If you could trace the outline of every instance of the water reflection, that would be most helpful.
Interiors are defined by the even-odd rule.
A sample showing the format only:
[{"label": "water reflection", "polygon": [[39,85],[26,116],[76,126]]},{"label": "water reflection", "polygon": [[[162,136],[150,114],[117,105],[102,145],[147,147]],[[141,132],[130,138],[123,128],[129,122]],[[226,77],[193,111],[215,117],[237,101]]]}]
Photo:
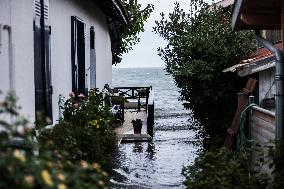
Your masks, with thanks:
[{"label": "water reflection", "polygon": [[133,150],[134,153],[142,153],[143,151],[143,147],[142,143],[134,143]]},{"label": "water reflection", "polygon": [[[157,119],[154,140],[148,143],[147,142],[127,143],[121,144],[117,158],[117,162],[115,170],[117,174],[112,180],[111,188],[158,188],[184,188],[183,184],[184,178],[181,174],[182,169],[184,165],[187,165],[193,162],[196,154],[199,149],[199,144],[195,137],[195,133],[193,131],[186,129],[187,117],[176,119],[175,121],[163,118]],[[170,129],[169,127],[177,127],[174,125],[164,123],[165,121],[174,122],[180,125],[180,127]],[[167,129],[162,129],[163,125],[167,125]],[[173,116],[171,119],[175,119]]]},{"label": "water reflection", "polygon": [[147,158],[150,160],[154,160],[155,158],[154,154],[155,156],[155,146],[153,142],[149,142],[151,143],[148,143],[146,151],[147,152],[146,157]]},{"label": "water reflection", "polygon": [[181,102],[178,101],[179,95],[178,90],[173,80],[162,68],[147,68],[143,69],[115,69],[113,72],[113,86],[139,86],[152,85],[155,95],[155,132],[153,141],[149,143],[129,143],[121,144],[116,158],[115,159],[116,163],[113,169],[114,173],[111,182],[110,187],[116,189],[142,189],[146,188],[161,189],[165,189],[170,188],[175,189],[184,188],[183,182],[184,178],[181,174],[183,166],[191,164],[194,160],[200,148],[199,144],[201,139],[196,139],[196,131],[190,130],[193,124],[197,124],[192,115],[190,110],[184,110]]}]

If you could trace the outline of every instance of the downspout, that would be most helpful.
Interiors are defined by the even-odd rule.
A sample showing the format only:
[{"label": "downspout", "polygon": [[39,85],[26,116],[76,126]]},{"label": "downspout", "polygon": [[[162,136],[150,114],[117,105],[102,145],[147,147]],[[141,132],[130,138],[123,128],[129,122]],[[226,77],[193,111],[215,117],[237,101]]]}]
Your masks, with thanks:
[{"label": "downspout", "polygon": [[8,32],[9,48],[9,86],[11,91],[15,92],[15,72],[14,55],[13,39],[12,36],[12,30],[11,26],[7,25],[4,25],[3,29],[7,30]]},{"label": "downspout", "polygon": [[2,24],[0,24],[0,55],[2,52],[2,30],[4,29]]},{"label": "downspout", "polygon": [[275,67],[275,83],[276,87],[275,102],[275,113],[276,123],[275,127],[276,131],[275,138],[278,141],[283,139],[284,133],[283,135],[284,129],[283,120],[284,114],[283,110],[284,106],[283,95],[284,75],[283,58],[281,50],[276,47],[271,43],[266,40],[260,36],[260,33],[258,29],[255,34],[256,34],[256,38],[261,44],[270,51],[274,53],[276,61]]}]

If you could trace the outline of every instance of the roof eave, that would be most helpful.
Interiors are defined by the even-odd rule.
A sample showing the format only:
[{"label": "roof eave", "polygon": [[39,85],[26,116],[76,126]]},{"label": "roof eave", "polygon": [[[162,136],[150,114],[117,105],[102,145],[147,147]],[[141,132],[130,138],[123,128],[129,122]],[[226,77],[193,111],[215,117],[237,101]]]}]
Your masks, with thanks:
[{"label": "roof eave", "polygon": [[[280,8],[281,0],[249,0],[251,1],[243,0],[236,0],[234,4],[234,6],[232,14],[232,28],[235,30],[260,30],[271,29],[269,30],[276,29],[281,29],[281,13]],[[268,5],[270,6],[265,6]]]},{"label": "roof eave", "polygon": [[129,17],[122,2],[119,0],[93,0],[105,14],[107,17],[111,18],[116,21],[123,25],[128,25],[129,23]]}]

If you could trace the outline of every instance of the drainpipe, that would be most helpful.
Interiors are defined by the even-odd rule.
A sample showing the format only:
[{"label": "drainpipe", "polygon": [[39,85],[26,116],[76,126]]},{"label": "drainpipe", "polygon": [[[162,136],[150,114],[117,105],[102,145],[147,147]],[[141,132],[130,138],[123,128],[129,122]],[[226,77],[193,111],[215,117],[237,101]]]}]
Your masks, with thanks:
[{"label": "drainpipe", "polygon": [[284,114],[283,110],[284,106],[283,95],[284,75],[283,58],[281,50],[276,47],[271,43],[266,40],[260,36],[260,32],[256,30],[256,39],[266,48],[270,51],[274,53],[276,59],[275,70],[275,79],[276,91],[275,98],[276,102],[275,106],[276,106],[275,110],[276,126],[275,124],[276,129],[276,133],[275,138],[277,141],[282,140],[284,135],[283,133],[284,129],[283,120]]},{"label": "drainpipe", "polygon": [[4,25],[0,24],[0,55],[2,52],[2,34],[3,26]]},{"label": "drainpipe", "polygon": [[12,30],[11,26],[7,25],[4,25],[3,28],[4,29],[8,31],[9,48],[9,86],[11,91],[15,92],[15,72],[14,55],[13,39],[12,36]]}]

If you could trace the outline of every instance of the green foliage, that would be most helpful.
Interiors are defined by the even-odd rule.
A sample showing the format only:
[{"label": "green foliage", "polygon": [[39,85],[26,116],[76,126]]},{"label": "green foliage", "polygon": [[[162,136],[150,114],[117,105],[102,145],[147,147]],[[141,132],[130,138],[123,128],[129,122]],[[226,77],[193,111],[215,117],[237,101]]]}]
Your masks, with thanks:
[{"label": "green foliage", "polygon": [[202,152],[196,160],[194,164],[183,169],[183,174],[186,178],[185,185],[190,189],[203,189],[207,188],[214,189],[255,189],[266,188],[268,184],[269,177],[258,172],[252,172],[249,164],[250,160],[247,152],[235,152],[229,151],[223,148],[217,149],[212,149]]},{"label": "green foliage", "polygon": [[241,90],[242,84],[237,76],[231,73],[223,73],[222,70],[238,63],[242,59],[246,57],[253,49],[253,35],[249,32],[233,32],[230,25],[230,9],[224,9],[214,6],[209,6],[202,0],[191,0],[190,12],[184,12],[176,2],[174,11],[167,18],[162,12],[160,21],[156,21],[155,32],[168,41],[168,45],[164,48],[159,48],[159,54],[165,62],[167,72],[171,74],[180,90],[181,95],[181,99],[190,102],[185,104],[186,108],[191,108],[194,112],[194,116],[204,124],[207,132],[211,137],[216,135],[225,133],[225,129],[231,121],[237,104],[236,99],[236,94]]},{"label": "green foliage", "polygon": [[82,159],[91,162],[95,161],[104,164],[107,156],[115,151],[117,145],[116,142],[116,136],[112,128],[114,120],[109,108],[107,105],[103,106],[102,104],[104,100],[104,94],[91,91],[87,96],[80,95],[76,98],[72,93],[65,103],[62,99],[61,109],[63,110],[63,117],[58,124],[53,127],[52,130],[43,130],[40,135],[40,139],[41,143],[45,143],[48,141],[52,141],[57,149],[60,150],[67,151],[70,159],[74,160],[78,160]]},{"label": "green foliage", "polygon": [[284,142],[283,140],[281,141],[276,141],[273,143],[272,144],[274,145],[269,145],[269,157],[274,161],[269,165],[271,169],[273,167],[274,169],[272,173],[273,177],[273,181],[270,188],[277,189],[282,189],[284,185],[284,158],[283,160],[284,154]]},{"label": "green foliage", "polygon": [[123,3],[128,14],[129,20],[129,26],[120,28],[120,32],[121,36],[120,40],[116,42],[115,47],[116,50],[113,53],[113,64],[116,64],[121,62],[121,58],[124,53],[128,53],[132,48],[134,45],[140,42],[140,37],[139,39],[138,35],[140,32],[144,32],[144,24],[146,20],[150,17],[150,15],[154,9],[154,7],[152,4],[148,4],[147,6],[143,8],[142,5],[137,2],[137,0],[122,0]]},{"label": "green foliage", "polygon": [[[5,100],[6,101],[0,103],[0,125],[1,129],[0,138],[0,189],[13,189],[17,188],[26,189],[68,189],[85,189],[90,188],[101,189],[106,188],[104,183],[106,179],[107,174],[101,170],[100,166],[96,163],[90,164],[82,160],[78,162],[74,163],[64,158],[61,154],[62,150],[52,150],[50,143],[38,146],[33,141],[33,133],[32,127],[27,120],[18,113],[18,107],[16,104],[16,98],[12,95],[8,95]],[[40,148],[40,153],[37,155],[32,154],[35,149]],[[10,142],[15,140],[17,138],[18,143],[17,147]]]}]

